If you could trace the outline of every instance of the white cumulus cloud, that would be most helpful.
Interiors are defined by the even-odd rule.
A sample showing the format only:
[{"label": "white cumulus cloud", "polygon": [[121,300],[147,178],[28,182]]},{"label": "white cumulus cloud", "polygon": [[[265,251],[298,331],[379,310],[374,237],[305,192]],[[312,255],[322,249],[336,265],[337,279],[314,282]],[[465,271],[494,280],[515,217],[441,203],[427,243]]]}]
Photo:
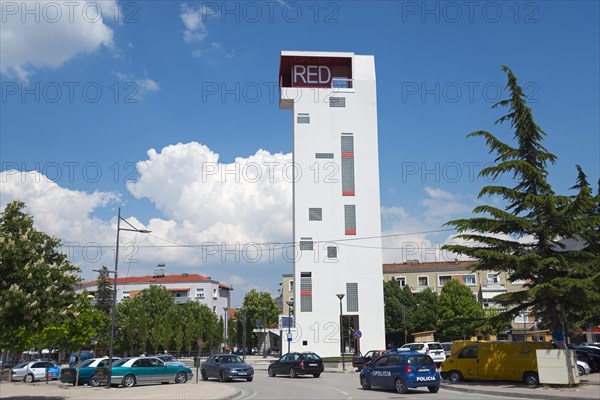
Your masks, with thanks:
[{"label": "white cumulus cloud", "polygon": [[80,1],[76,2],[49,2],[45,1],[25,2],[16,2],[2,1],[2,22],[0,26],[0,71],[6,75],[24,81],[38,68],[48,67],[56,69],[78,54],[94,52],[103,47],[113,48],[113,30],[104,23],[110,19],[109,13],[117,12],[118,7],[115,2]]},{"label": "white cumulus cloud", "polygon": [[137,182],[128,182],[128,189],[137,198],[149,198],[174,224],[156,219],[151,221],[151,226],[165,238],[177,237],[188,242],[216,242],[239,243],[289,240],[291,234],[292,184],[284,175],[284,169],[291,164],[291,154],[272,154],[262,149],[245,158],[239,157],[231,163],[219,162],[219,155],[202,144],[193,142],[167,146],[159,152],[153,149],[148,151],[148,160],[138,162],[137,166],[140,177]]}]

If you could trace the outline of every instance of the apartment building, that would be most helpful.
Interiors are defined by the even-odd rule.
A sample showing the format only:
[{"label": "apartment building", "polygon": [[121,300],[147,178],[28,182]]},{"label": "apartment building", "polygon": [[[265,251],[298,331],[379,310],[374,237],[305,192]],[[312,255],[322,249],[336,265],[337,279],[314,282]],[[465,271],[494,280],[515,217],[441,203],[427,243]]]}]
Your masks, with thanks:
[{"label": "apartment building", "polygon": [[[146,276],[135,276],[121,277],[117,278],[117,304],[124,299],[134,297],[143,290],[155,285],[161,286],[171,292],[174,298],[175,304],[183,304],[187,302],[194,301],[207,306],[218,316],[224,316],[224,308],[230,309],[230,293],[233,289],[232,287],[202,275],[196,274],[183,273],[178,275],[169,275],[158,273]],[[91,281],[83,283],[77,287],[76,291],[82,291],[85,289],[92,295],[96,294],[98,281]]]}]

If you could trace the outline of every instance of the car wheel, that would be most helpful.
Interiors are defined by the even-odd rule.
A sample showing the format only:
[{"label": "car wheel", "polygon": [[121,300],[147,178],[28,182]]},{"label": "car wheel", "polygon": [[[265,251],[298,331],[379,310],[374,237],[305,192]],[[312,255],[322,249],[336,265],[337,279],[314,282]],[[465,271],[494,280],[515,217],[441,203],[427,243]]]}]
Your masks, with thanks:
[{"label": "car wheel", "polygon": [[460,382],[463,380],[462,374],[458,371],[450,371],[448,374],[448,380],[453,383]]},{"label": "car wheel", "polygon": [[224,382],[226,381],[223,371],[221,371],[219,375],[219,378],[220,382]]},{"label": "car wheel", "polygon": [[579,376],[581,376],[585,374],[585,371],[583,367],[579,365],[576,367],[578,368],[578,372]]},{"label": "car wheel", "polygon": [[533,372],[528,372],[524,374],[524,382],[529,386],[537,386],[539,383],[539,378],[537,373]]},{"label": "car wheel", "polygon": [[29,383],[33,382],[34,380],[34,375],[32,374],[27,374],[24,378],[24,382]]},{"label": "car wheel", "polygon": [[371,386],[369,382],[368,381],[367,377],[363,375],[360,379],[361,385],[364,390],[370,390],[371,388]]},{"label": "car wheel", "polygon": [[131,375],[127,375],[123,378],[122,382],[122,386],[124,387],[128,387],[129,388],[135,386],[136,382],[136,380],[135,376]]},{"label": "car wheel", "polygon": [[316,378],[319,378],[321,374],[320,373],[316,373],[312,375]]},{"label": "car wheel", "polygon": [[253,377],[251,377],[247,378],[248,383],[249,382],[252,382],[253,381]]},{"label": "car wheel", "polygon": [[408,391],[408,389],[402,379],[398,378],[395,382],[395,388],[398,393],[402,394],[406,394]]},{"label": "car wheel", "polygon": [[201,376],[203,381],[207,381],[208,379],[208,377],[205,370],[201,370]]},{"label": "car wheel", "polygon": [[297,372],[294,368],[290,368],[289,374],[290,378],[297,378],[298,376]]},{"label": "car wheel", "polygon": [[437,393],[439,391],[440,387],[441,386],[429,386],[428,389],[431,393]]},{"label": "car wheel", "polygon": [[275,377],[276,375],[274,369],[271,367],[269,367],[268,370],[268,375],[271,377]]},{"label": "car wheel", "polygon": [[176,374],[175,381],[177,383],[186,383],[188,379],[187,374],[184,372],[179,372]]},{"label": "car wheel", "polygon": [[100,382],[97,380],[95,376],[92,376],[88,382],[89,386],[96,387],[100,386]]}]

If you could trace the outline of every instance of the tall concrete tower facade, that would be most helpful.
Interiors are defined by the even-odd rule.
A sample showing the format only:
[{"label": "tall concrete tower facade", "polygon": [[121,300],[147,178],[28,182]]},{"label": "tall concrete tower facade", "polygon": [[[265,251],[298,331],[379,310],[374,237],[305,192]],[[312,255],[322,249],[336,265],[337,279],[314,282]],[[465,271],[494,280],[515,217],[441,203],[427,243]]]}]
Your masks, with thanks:
[{"label": "tall concrete tower facade", "polygon": [[280,108],[293,110],[293,230],[294,242],[300,244],[294,263],[293,293],[295,326],[292,330],[291,351],[313,351],[324,357],[340,355],[342,339],[347,352],[351,348],[366,350],[385,348],[385,339],[381,239],[376,84],[374,57],[350,53],[325,52],[282,51],[280,62]]}]

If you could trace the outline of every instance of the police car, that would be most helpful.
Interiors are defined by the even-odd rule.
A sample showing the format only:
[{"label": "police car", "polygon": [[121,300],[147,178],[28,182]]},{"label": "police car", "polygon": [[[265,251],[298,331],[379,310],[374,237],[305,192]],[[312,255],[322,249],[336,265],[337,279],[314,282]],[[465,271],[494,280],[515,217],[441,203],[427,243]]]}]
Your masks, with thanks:
[{"label": "police car", "polygon": [[407,393],[409,388],[427,387],[430,392],[437,393],[440,387],[441,379],[433,360],[429,355],[416,352],[409,349],[399,349],[383,355],[374,361],[365,365],[360,374],[360,382],[363,389],[369,390],[372,386],[386,388],[393,388],[399,393],[403,394]]}]

